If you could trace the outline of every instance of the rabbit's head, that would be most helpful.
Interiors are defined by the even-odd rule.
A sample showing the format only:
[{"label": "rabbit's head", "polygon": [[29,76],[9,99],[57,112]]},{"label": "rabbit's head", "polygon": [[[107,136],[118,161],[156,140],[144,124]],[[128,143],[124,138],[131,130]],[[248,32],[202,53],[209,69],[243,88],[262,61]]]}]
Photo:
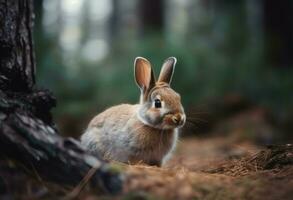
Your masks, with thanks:
[{"label": "rabbit's head", "polygon": [[146,124],[155,128],[162,129],[172,129],[183,126],[185,122],[186,118],[183,107],[181,103],[181,99],[180,95],[173,90],[170,86],[175,67],[176,62],[176,58],[172,57],[165,60],[162,67],[158,80],[156,81],[150,62],[146,59],[141,57],[137,57],[134,64],[135,72],[135,80],[141,91],[140,104],[138,112],[138,116],[141,121]]}]

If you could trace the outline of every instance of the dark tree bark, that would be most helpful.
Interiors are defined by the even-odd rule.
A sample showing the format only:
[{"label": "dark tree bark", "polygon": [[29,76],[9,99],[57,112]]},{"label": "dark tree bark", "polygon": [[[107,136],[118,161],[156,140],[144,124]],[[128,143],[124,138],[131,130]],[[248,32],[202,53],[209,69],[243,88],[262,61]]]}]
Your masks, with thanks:
[{"label": "dark tree bark", "polygon": [[16,1],[0,0],[0,28],[0,50],[1,54],[0,69],[1,76],[0,77],[0,89],[4,90],[15,91],[19,91],[26,92],[31,90],[35,82],[34,76],[35,70],[34,56],[32,40],[32,5],[27,1]]},{"label": "dark tree bark", "polygon": [[76,140],[63,138],[59,135],[51,116],[50,109],[56,105],[56,101],[53,95],[49,91],[36,89],[35,82],[35,62],[32,38],[33,8],[32,0],[0,0],[0,98],[0,158],[12,161],[23,168],[33,171],[39,175],[43,181],[47,181],[74,186],[80,182],[88,173],[94,167],[96,171],[88,182],[93,186],[114,193],[120,191],[121,187],[121,180],[119,174],[112,172],[108,164],[89,154],[82,148]]}]

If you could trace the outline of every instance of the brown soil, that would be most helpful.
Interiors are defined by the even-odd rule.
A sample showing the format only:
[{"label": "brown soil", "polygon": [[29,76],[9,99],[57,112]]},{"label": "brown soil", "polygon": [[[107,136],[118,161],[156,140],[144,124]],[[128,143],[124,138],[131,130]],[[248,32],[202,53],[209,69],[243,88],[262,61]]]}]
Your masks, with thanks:
[{"label": "brown soil", "polygon": [[161,168],[145,166],[126,166],[127,175],[124,193],[123,197],[127,199],[134,199],[138,198],[145,199],[292,199],[293,195],[293,165],[280,166],[270,169],[263,169],[261,161],[264,151],[257,154],[260,150],[254,145],[248,143],[242,142],[238,144],[234,144],[224,139],[214,138],[212,139],[185,139],[180,142],[178,150],[171,161],[165,167]]}]

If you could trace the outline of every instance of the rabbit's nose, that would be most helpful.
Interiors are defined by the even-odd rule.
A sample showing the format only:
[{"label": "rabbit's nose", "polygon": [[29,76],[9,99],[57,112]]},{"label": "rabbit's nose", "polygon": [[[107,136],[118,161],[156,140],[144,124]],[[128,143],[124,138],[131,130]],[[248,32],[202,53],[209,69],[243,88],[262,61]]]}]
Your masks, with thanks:
[{"label": "rabbit's nose", "polygon": [[178,114],[180,113],[173,115],[172,120],[174,124],[178,125],[182,124],[184,120],[183,121],[183,117],[182,114]]}]

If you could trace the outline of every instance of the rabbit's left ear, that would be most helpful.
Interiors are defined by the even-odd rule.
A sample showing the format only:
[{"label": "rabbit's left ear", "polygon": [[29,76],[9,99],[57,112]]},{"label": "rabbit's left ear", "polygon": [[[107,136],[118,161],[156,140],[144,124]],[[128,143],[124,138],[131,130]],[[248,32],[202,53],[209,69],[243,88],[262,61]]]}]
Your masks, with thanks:
[{"label": "rabbit's left ear", "polygon": [[166,59],[163,64],[159,77],[158,82],[164,82],[168,84],[170,84],[172,79],[172,77],[174,73],[175,65],[177,61],[178,60],[174,57],[169,57],[171,58]]}]

